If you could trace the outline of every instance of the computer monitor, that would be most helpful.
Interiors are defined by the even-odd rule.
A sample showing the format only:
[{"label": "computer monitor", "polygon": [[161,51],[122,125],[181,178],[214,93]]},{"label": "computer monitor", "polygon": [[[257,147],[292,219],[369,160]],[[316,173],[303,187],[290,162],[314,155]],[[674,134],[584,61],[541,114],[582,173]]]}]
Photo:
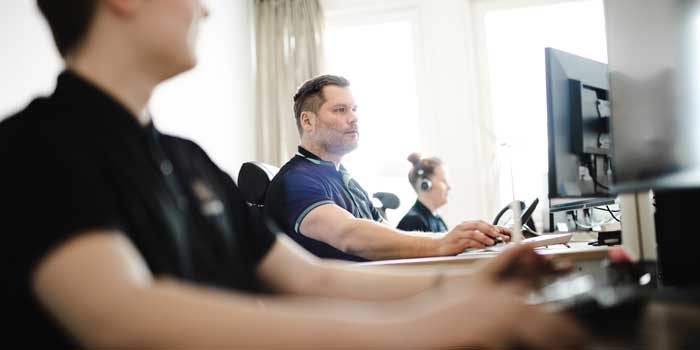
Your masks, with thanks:
[{"label": "computer monitor", "polygon": [[700,188],[700,63],[700,0],[616,0],[605,2],[606,26],[613,118],[612,129],[615,146],[613,155],[615,172],[613,189],[617,192],[634,192],[652,189],[657,190]]},{"label": "computer monitor", "polygon": [[610,106],[607,65],[603,63],[551,48],[545,49],[549,168],[548,173],[548,190],[550,202],[550,212],[588,207],[613,203],[614,197],[610,190],[612,182],[612,148],[610,132]]},{"label": "computer monitor", "polygon": [[[658,259],[658,276],[663,285],[676,287],[687,286],[700,287],[700,253],[700,236],[692,220],[697,214],[697,204],[700,199],[700,29],[700,0],[605,0],[605,10],[612,107],[612,129],[615,146],[613,155],[615,172],[613,190],[617,192],[640,192],[652,189],[654,196],[654,236],[640,237],[639,241],[650,240],[654,242]],[[629,244],[623,228],[623,245]]]}]

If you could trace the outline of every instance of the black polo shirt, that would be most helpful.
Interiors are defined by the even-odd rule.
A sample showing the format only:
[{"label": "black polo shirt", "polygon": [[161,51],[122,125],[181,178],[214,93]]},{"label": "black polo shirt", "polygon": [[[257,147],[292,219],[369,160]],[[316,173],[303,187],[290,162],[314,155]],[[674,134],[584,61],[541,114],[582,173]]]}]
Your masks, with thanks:
[{"label": "black polo shirt", "polygon": [[441,217],[433,214],[429,209],[418,200],[415,203],[398,224],[397,229],[405,231],[412,231],[433,232],[437,233],[442,232],[446,232],[448,229],[445,223]]},{"label": "black polo shirt", "polygon": [[267,216],[272,217],[277,224],[293,239],[309,251],[322,258],[338,259],[354,261],[367,261],[363,258],[345,253],[326,243],[309,237],[300,232],[300,224],[309,212],[319,206],[326,204],[335,204],[351,213],[354,217],[368,219],[381,222],[383,219],[372,203],[366,192],[350,175],[342,165],[337,169],[334,163],[325,161],[300,146],[296,155],[282,167],[269,186],[266,197],[265,210]]},{"label": "black polo shirt", "polygon": [[24,110],[0,123],[0,199],[1,207],[0,231],[3,235],[2,260],[4,285],[3,316],[12,326],[3,342],[19,344],[28,348],[77,348],[70,339],[37,303],[30,283],[33,271],[39,261],[59,245],[87,230],[96,229],[116,229],[124,232],[141,254],[155,276],[169,276],[204,284],[250,292],[263,292],[264,288],[255,274],[255,268],[274,242],[275,236],[251,222],[247,208],[234,182],[208,158],[204,151],[190,141],[162,134],[152,125],[144,127],[115,100],[74,73],[65,72],[59,76],[56,89],[52,96],[35,100]]}]

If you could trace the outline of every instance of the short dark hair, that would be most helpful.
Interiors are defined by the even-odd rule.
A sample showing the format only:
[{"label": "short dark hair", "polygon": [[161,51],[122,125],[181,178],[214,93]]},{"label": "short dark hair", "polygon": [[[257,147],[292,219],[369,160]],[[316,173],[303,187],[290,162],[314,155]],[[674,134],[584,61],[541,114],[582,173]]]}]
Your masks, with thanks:
[{"label": "short dark hair", "polygon": [[46,19],[51,29],[56,45],[61,56],[65,58],[71,51],[75,49],[86,34],[93,19],[97,8],[97,0],[37,0],[38,6],[41,12]]},{"label": "short dark hair", "polygon": [[293,98],[294,104],[294,114],[299,133],[301,136],[302,131],[300,118],[303,111],[310,111],[316,113],[326,100],[323,94],[323,87],[331,85],[331,86],[348,87],[350,84],[348,80],[340,76],[330,75],[321,75],[306,81],[298,89]]}]

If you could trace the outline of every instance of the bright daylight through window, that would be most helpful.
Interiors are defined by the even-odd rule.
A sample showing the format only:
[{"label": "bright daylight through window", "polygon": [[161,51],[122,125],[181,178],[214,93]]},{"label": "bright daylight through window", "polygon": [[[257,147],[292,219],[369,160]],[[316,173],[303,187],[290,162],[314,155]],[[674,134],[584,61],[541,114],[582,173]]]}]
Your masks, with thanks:
[{"label": "bright daylight through window", "polygon": [[393,20],[370,23],[357,23],[335,22],[329,17],[325,37],[326,55],[329,73],[343,76],[349,79],[358,108],[360,131],[360,147],[345,158],[344,164],[354,177],[358,179],[370,195],[375,192],[391,192],[399,196],[402,206],[397,210],[388,211],[389,218],[395,225],[415,200],[415,194],[408,183],[407,176],[410,165],[406,158],[412,152],[421,150],[416,96],[415,59],[413,25],[410,20]]},{"label": "bright daylight through window", "polygon": [[484,18],[488,63],[488,79],[490,84],[491,108],[499,150],[500,197],[499,202],[506,203],[514,199],[530,201],[535,197],[546,198],[546,179],[548,168],[547,145],[547,117],[545,83],[545,47],[551,47],[601,62],[607,63],[607,56],[604,15],[602,0],[558,3],[553,5],[488,10]]}]

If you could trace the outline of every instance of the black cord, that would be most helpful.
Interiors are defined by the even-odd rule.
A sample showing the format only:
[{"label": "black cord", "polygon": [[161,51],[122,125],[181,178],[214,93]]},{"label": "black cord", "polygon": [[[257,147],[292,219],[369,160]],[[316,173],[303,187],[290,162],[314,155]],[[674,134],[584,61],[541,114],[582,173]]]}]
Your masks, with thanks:
[{"label": "black cord", "polygon": [[620,219],[616,218],[618,217],[614,215],[616,214],[611,211],[610,212],[610,216],[612,216],[615,221],[620,222]]},{"label": "black cord", "polygon": [[[601,104],[600,100],[596,100],[596,107],[597,115],[600,120],[603,120],[603,118],[602,114],[600,110],[600,106]],[[601,138],[603,134],[602,131],[598,133],[597,140],[597,147],[599,148],[603,147],[602,146]]]},{"label": "black cord", "polygon": [[594,207],[594,209],[608,212],[612,217],[612,218],[618,222],[620,222],[620,220],[616,217],[614,213],[622,211],[620,210],[613,210],[609,208],[606,204],[605,209],[596,207]]},{"label": "black cord", "polygon": [[596,193],[598,192],[597,187],[596,173],[597,174],[594,163],[596,162],[595,157],[594,155],[593,157],[593,161],[589,164],[588,169],[589,175],[591,178],[593,182],[594,191],[592,192]]},{"label": "black cord", "polygon": [[615,212],[621,212],[621,210],[620,209],[616,210],[610,209],[609,205],[607,205],[605,206],[608,211]]},{"label": "black cord", "polygon": [[[597,181],[597,159],[598,155],[594,153],[593,158],[593,168],[594,172],[591,176],[594,182],[594,191],[596,190],[595,187],[597,186],[609,191],[609,187],[601,184]],[[596,108],[597,116],[601,121],[604,119],[600,110],[601,101],[596,99]],[[601,138],[604,132],[599,131],[597,138],[597,147],[602,149],[602,143]],[[604,162],[608,163],[610,158],[605,157]]]},{"label": "black cord", "polygon": [[622,211],[620,210],[609,209],[609,207],[607,206],[604,208],[594,207],[594,209],[602,211],[606,211],[607,212],[611,211],[617,213]]},{"label": "black cord", "polygon": [[589,164],[588,170],[591,178],[594,184],[594,192],[597,192],[597,187],[601,187],[607,191],[609,191],[609,187],[598,182],[597,177],[597,166],[595,165],[597,162],[597,155],[594,154],[592,164]]},{"label": "black cord", "polygon": [[606,206],[607,210],[615,221],[620,222],[621,222],[615,215],[613,211],[608,207],[610,206]]},{"label": "black cord", "polygon": [[594,154],[592,157],[592,165],[593,173],[588,174],[591,176],[591,177],[594,183],[594,192],[596,193],[598,192],[597,187],[598,184],[597,179],[597,155]]}]

